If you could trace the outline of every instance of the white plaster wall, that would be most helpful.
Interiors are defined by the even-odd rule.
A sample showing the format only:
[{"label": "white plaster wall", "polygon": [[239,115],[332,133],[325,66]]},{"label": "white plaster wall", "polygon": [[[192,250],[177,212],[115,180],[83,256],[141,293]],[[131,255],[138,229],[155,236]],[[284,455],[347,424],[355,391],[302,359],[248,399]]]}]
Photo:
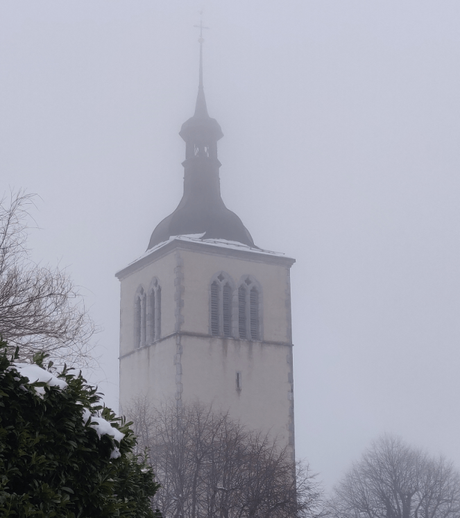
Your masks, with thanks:
[{"label": "white plaster wall", "polygon": [[[226,411],[249,427],[271,433],[284,446],[293,443],[292,360],[290,318],[290,301],[289,268],[282,264],[269,264],[256,255],[253,259],[215,254],[204,245],[200,251],[185,249],[178,246],[166,255],[132,272],[121,280],[120,389],[121,412],[126,411],[135,398],[147,396],[153,405],[161,403],[165,398],[186,402],[200,401]],[[262,333],[263,342],[209,336],[209,298],[211,277],[223,270],[233,279],[236,288],[243,277],[251,274],[261,285]],[[162,340],[138,349],[134,349],[134,304],[136,291],[141,284],[146,290],[155,276],[162,287],[161,328]],[[241,372],[241,391],[236,388],[236,372]]]},{"label": "white plaster wall", "polygon": [[[254,342],[214,337],[205,339],[187,336],[182,336],[183,351],[182,358],[182,366],[183,402],[200,401],[229,413],[250,428],[270,432],[273,438],[277,437],[281,446],[288,446],[290,434],[290,410],[292,402],[291,365],[291,346],[269,345],[259,342]],[[241,372],[241,390],[237,390],[236,379],[236,372]]]},{"label": "white plaster wall", "polygon": [[[182,385],[181,399],[184,403],[200,401],[205,404],[212,404],[216,410],[229,411],[231,415],[252,429],[258,429],[270,433],[273,438],[277,438],[281,446],[288,446],[290,437],[290,424],[292,420],[292,388],[291,347],[287,345],[268,345],[261,342],[254,342],[216,337],[202,338],[183,335],[180,339],[182,350],[179,370],[176,363],[176,341],[173,337],[148,347],[144,347],[123,358],[120,378],[121,392],[120,401],[121,411],[125,413],[137,398],[147,397],[154,406],[160,404],[164,401],[175,399],[178,381]],[[236,388],[236,372],[241,372],[241,391]]]},{"label": "white plaster wall", "polygon": [[176,347],[174,337],[137,350],[121,359],[120,368],[120,413],[126,413],[136,400],[147,397],[153,406],[173,397],[175,393],[175,381],[176,367],[174,362]]}]

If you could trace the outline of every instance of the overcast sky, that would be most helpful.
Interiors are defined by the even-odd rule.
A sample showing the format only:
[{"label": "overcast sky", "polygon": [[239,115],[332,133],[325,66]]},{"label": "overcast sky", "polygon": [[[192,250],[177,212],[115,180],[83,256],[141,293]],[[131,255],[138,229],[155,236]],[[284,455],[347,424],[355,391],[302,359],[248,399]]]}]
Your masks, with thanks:
[{"label": "overcast sky", "polygon": [[117,406],[119,286],[114,274],[145,251],[154,226],[175,208],[182,194],[184,144],[177,132],[193,111],[197,88],[199,10],[204,7],[205,39],[205,89],[210,115],[218,120],[226,136],[219,143],[222,193],[227,206],[240,216],[258,246],[296,257],[292,278],[295,373],[296,440],[298,457],[307,458],[329,488],[372,441],[384,432],[391,432],[435,454],[442,453],[460,468],[460,208],[460,2],[456,0],[213,0],[0,0],[0,159],[2,190],[24,188],[39,195],[33,215],[40,229],[31,232],[30,243],[36,260],[67,268],[79,286],[101,331],[97,337],[103,370],[90,374],[106,394],[107,404]]}]

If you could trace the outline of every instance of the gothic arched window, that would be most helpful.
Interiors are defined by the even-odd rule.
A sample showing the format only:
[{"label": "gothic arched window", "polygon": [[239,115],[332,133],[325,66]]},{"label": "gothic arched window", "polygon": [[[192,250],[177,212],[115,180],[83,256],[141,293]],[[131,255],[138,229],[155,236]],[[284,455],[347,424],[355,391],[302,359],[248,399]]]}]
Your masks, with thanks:
[{"label": "gothic arched window", "polygon": [[260,303],[260,289],[255,281],[248,276],[241,284],[238,289],[238,330],[240,338],[252,340],[261,340]]},{"label": "gothic arched window", "polygon": [[222,291],[222,315],[223,331],[223,335],[228,337],[232,335],[232,296],[233,290],[228,282],[224,284]]},{"label": "gothic arched window", "polygon": [[230,337],[232,336],[232,309],[233,287],[233,283],[228,275],[222,272],[213,278],[210,291],[210,329],[212,335]]},{"label": "gothic arched window", "polygon": [[238,290],[238,320],[239,338],[247,338],[247,318],[246,313],[247,313],[246,309],[247,303],[247,288],[243,285],[241,285]]},{"label": "gothic arched window", "polygon": [[137,349],[145,344],[146,336],[146,295],[144,289],[141,287],[139,287],[136,293],[135,299],[134,316],[134,344]]},{"label": "gothic arched window", "polygon": [[211,285],[211,335],[219,335],[219,292],[219,284],[217,281],[213,281]]},{"label": "gothic arched window", "polygon": [[147,332],[146,337],[147,343],[152,343],[160,339],[161,335],[161,288],[157,279],[154,279],[149,289],[147,301]]}]

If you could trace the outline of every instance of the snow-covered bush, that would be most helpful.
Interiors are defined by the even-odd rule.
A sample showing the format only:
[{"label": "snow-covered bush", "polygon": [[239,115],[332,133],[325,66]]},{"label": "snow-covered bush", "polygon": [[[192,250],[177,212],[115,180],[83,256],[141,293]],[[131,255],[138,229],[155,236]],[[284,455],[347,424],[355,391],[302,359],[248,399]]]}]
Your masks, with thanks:
[{"label": "snow-covered bush", "polygon": [[150,517],[161,516],[152,512],[150,500],[158,488],[151,470],[133,451],[136,441],[129,424],[101,405],[96,388],[89,386],[82,377],[66,370],[56,375],[42,368],[42,359],[37,358],[38,364],[15,363],[7,357],[7,344],[0,339],[0,515],[4,517],[75,518]]}]

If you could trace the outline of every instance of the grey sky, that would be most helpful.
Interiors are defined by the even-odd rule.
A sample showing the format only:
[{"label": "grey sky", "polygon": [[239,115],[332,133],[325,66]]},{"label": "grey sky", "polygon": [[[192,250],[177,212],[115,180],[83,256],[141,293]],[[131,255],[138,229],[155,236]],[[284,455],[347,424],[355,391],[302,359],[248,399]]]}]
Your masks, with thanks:
[{"label": "grey sky", "polygon": [[92,373],[92,380],[99,381],[110,405],[116,405],[119,293],[114,273],[144,252],[154,226],[175,208],[181,196],[184,146],[178,134],[181,125],[193,112],[198,76],[198,10],[205,9],[205,88],[210,115],[220,121],[225,137],[219,142],[222,192],[227,206],[241,217],[259,247],[284,252],[298,260],[292,271],[297,453],[310,461],[329,487],[373,439],[386,430],[453,460],[460,469],[460,245],[460,72],[460,3],[456,0],[315,0],[279,1],[95,0],[5,0],[0,3],[0,157],[2,185],[26,189],[41,196],[33,215],[41,228],[30,233],[35,259],[66,267],[82,289],[95,320],[104,330],[98,335],[103,372]]}]

